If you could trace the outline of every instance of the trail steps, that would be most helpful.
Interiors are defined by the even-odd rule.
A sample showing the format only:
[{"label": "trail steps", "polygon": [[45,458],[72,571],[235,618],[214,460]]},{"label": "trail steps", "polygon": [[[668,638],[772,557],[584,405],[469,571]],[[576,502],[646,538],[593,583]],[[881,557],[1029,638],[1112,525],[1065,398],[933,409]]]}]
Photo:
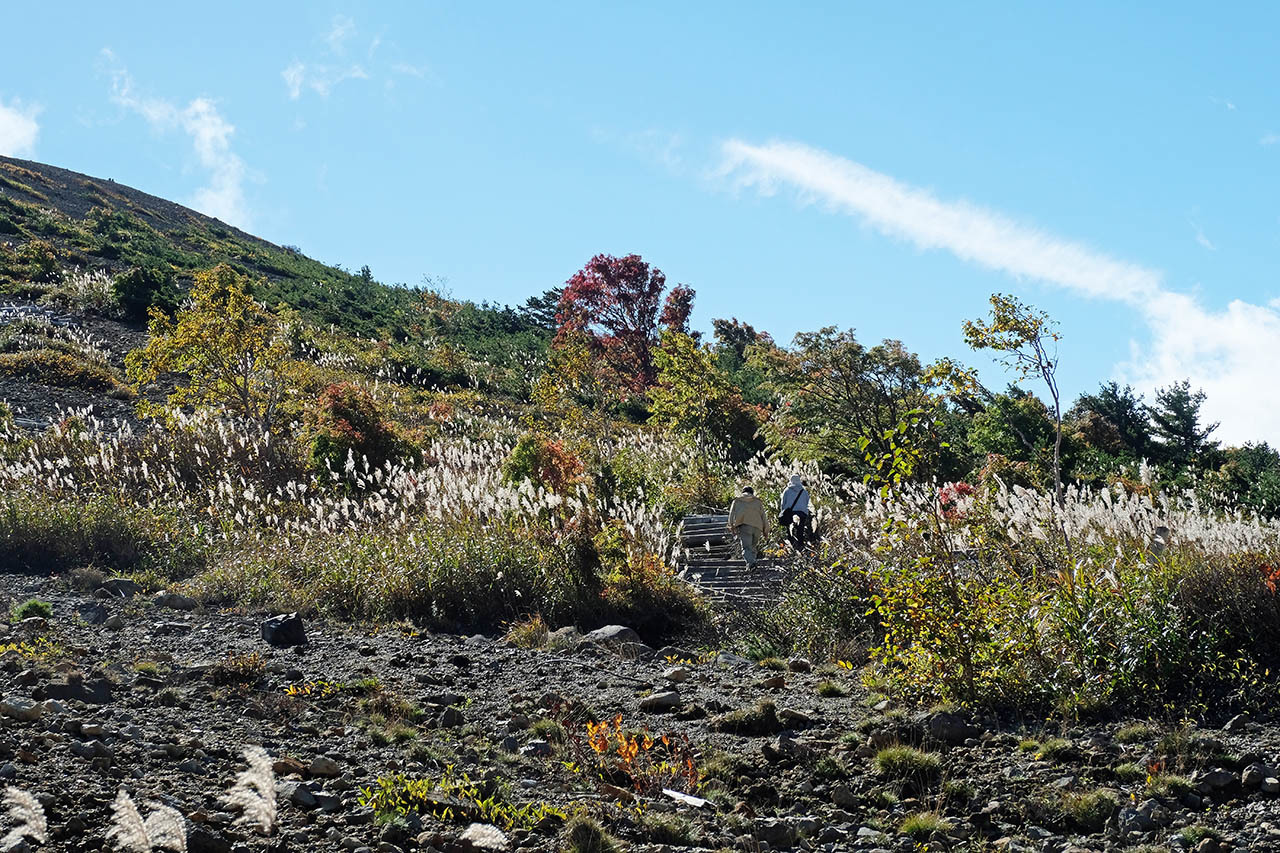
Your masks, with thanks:
[{"label": "trail steps", "polygon": [[678,529],[679,548],[676,561],[678,576],[711,598],[730,604],[767,604],[777,600],[784,578],[783,568],[766,559],[759,560],[754,569],[748,568],[742,558],[739,542],[728,528],[728,513],[713,513],[687,515],[681,522]]}]

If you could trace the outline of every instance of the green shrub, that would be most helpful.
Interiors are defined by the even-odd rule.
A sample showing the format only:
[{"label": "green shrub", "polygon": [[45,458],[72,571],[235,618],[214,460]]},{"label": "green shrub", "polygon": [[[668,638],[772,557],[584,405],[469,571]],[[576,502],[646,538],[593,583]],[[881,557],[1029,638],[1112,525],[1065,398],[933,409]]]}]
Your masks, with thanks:
[{"label": "green shrub", "polygon": [[694,844],[694,826],[687,820],[678,815],[647,812],[640,819],[640,831],[653,843],[686,847]]},{"label": "green shrub", "polygon": [[1176,798],[1191,791],[1194,787],[1190,780],[1180,775],[1160,773],[1149,777],[1147,787],[1147,791],[1149,795],[1170,798]]},{"label": "green shrub", "polygon": [[927,841],[935,832],[946,832],[950,830],[951,826],[950,822],[942,816],[931,812],[919,812],[906,818],[899,828],[899,832],[919,842]]},{"label": "green shrub", "polygon": [[158,267],[146,266],[135,266],[116,276],[113,283],[114,294],[124,316],[133,320],[142,320],[147,317],[148,309],[154,307],[169,314],[179,305],[179,295],[170,273]]},{"label": "green shrub", "polygon": [[593,819],[585,815],[579,814],[569,821],[564,831],[565,850],[569,853],[618,853],[622,848],[618,841],[609,834]]},{"label": "green shrub", "polygon": [[825,680],[816,685],[815,689],[819,696],[826,698],[834,698],[843,697],[848,694],[848,690],[839,682],[832,680]]},{"label": "green shrub", "polygon": [[940,770],[940,759],[937,754],[925,752],[914,747],[903,745],[896,745],[883,748],[875,756],[874,763],[879,773],[887,777],[899,780],[933,778]]},{"label": "green shrub", "polygon": [[1144,723],[1133,723],[1122,727],[1115,733],[1115,739],[1118,743],[1125,744],[1140,743],[1148,740],[1152,738],[1154,734],[1152,727]]},{"label": "green shrub", "polygon": [[42,618],[47,619],[52,617],[52,606],[46,602],[36,599],[30,599],[21,603],[15,603],[11,609],[11,619],[16,622],[29,618]]},{"label": "green shrub", "polygon": [[1125,762],[1116,765],[1113,769],[1116,779],[1122,783],[1131,783],[1144,779],[1147,775],[1145,770],[1139,764],[1132,762]]},{"label": "green shrub", "polygon": [[1064,794],[1062,805],[1063,814],[1075,825],[1088,832],[1097,832],[1102,829],[1118,807],[1118,801],[1112,792],[1103,789],[1090,792]]},{"label": "green shrub", "polygon": [[92,391],[103,391],[129,397],[133,393],[120,382],[113,371],[104,365],[52,349],[37,349],[17,352],[0,353],[0,375],[23,378],[46,385]]},{"label": "green shrub", "polygon": [[369,391],[352,383],[334,383],[325,388],[308,414],[306,430],[310,446],[310,456],[313,467],[319,472],[343,473],[349,464],[355,466],[353,473],[379,467],[388,461],[403,455],[408,451],[408,446],[387,421]]},{"label": "green shrub", "polygon": [[755,706],[731,712],[714,719],[711,724],[712,730],[747,736],[763,736],[777,733],[782,730],[782,723],[778,720],[774,703],[768,700],[763,700]]},{"label": "green shrub", "polygon": [[209,545],[191,530],[191,525],[180,523],[162,512],[129,505],[107,497],[87,497],[66,501],[39,491],[25,493],[0,494],[0,563],[17,572],[47,574],[93,565],[116,572],[159,570],[168,578],[186,578],[206,564]]}]

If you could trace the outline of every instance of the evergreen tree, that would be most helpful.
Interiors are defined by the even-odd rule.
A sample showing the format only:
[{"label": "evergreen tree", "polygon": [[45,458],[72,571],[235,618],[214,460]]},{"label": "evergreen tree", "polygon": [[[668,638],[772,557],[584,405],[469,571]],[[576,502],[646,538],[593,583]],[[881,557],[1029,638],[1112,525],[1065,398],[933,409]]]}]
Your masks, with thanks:
[{"label": "evergreen tree", "polygon": [[1155,441],[1154,447],[1159,461],[1179,467],[1183,467],[1197,463],[1205,451],[1217,449],[1218,443],[1208,441],[1208,436],[1220,426],[1217,422],[1204,426],[1200,425],[1200,410],[1206,395],[1201,389],[1191,393],[1189,380],[1182,380],[1167,387],[1158,389],[1155,398],[1155,404],[1148,409],[1152,421]]},{"label": "evergreen tree", "polygon": [[1122,388],[1113,380],[1102,384],[1096,394],[1082,394],[1076,402],[1071,413],[1072,420],[1083,421],[1090,412],[1102,417],[1117,431],[1124,450],[1136,459],[1147,458],[1151,449],[1150,421],[1147,408],[1143,403],[1142,396],[1135,393],[1131,386],[1126,385]]}]

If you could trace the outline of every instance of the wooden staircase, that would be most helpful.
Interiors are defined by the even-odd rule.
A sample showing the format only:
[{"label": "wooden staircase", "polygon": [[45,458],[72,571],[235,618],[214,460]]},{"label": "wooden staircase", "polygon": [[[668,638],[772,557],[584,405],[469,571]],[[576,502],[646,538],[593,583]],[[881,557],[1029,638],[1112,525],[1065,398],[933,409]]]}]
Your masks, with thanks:
[{"label": "wooden staircase", "polygon": [[728,528],[728,514],[717,510],[711,510],[704,513],[686,516],[681,522],[677,532],[679,543],[676,565],[678,577],[708,596],[724,603],[740,605],[768,604],[778,600],[784,579],[783,568],[770,560],[761,558],[754,569],[748,568],[742,558],[740,544]]}]

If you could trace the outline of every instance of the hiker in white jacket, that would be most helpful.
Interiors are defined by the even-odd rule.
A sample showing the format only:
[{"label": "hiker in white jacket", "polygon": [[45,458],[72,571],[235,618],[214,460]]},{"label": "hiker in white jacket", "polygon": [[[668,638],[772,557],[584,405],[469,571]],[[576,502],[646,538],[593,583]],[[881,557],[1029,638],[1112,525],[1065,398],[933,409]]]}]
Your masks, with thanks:
[{"label": "hiker in white jacket", "polygon": [[779,508],[779,524],[786,532],[787,540],[797,552],[801,551],[812,537],[812,518],[810,508],[810,496],[800,476],[795,474],[781,496]]}]

